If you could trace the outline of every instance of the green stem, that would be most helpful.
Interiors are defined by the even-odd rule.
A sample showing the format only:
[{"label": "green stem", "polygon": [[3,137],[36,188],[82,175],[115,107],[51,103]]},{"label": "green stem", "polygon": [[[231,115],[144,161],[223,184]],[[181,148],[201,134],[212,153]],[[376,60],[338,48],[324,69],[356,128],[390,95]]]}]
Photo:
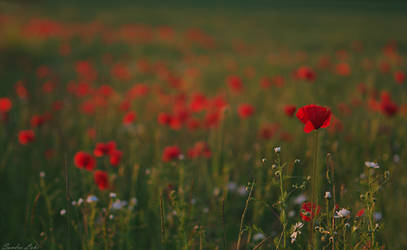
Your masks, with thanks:
[{"label": "green stem", "polygon": [[319,190],[317,190],[317,180],[318,154],[318,130],[315,130],[314,135],[314,157],[313,161],[312,180],[312,196],[311,211],[312,221],[311,226],[312,224],[311,233],[311,238],[313,247],[315,250],[317,242],[316,241],[316,237],[314,233],[316,214],[318,210],[318,196]]}]

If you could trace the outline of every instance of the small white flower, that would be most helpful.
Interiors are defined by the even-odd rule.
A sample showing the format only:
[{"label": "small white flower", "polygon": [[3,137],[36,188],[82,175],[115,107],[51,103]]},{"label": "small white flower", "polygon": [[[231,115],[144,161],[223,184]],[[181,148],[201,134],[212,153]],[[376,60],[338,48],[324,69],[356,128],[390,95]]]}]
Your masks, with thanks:
[{"label": "small white flower", "polygon": [[91,203],[99,201],[98,200],[98,198],[94,195],[89,195],[86,200],[87,203]]},{"label": "small white flower", "polygon": [[330,199],[332,196],[330,192],[328,191],[326,191],[324,197],[326,199]]},{"label": "small white flower", "polygon": [[245,196],[248,192],[247,188],[244,186],[240,186],[237,191],[238,194],[242,196]]},{"label": "small white flower", "polygon": [[116,196],[116,193],[111,192],[109,195],[110,198],[116,198],[117,194]]},{"label": "small white flower", "polygon": [[77,203],[76,201],[72,201],[71,203],[74,207]]},{"label": "small white flower", "polygon": [[279,153],[281,151],[281,147],[275,147],[274,149],[275,153]]},{"label": "small white flower", "polygon": [[295,164],[299,164],[301,161],[298,159],[297,158],[294,162]]},{"label": "small white flower", "polygon": [[253,240],[255,241],[259,241],[265,239],[265,235],[261,233],[255,233],[257,234],[253,235]]},{"label": "small white flower", "polygon": [[85,201],[81,198],[79,198],[77,202],[77,205],[79,206]]},{"label": "small white flower", "polygon": [[291,243],[294,243],[296,240],[298,235],[301,234],[301,231],[295,231],[290,235],[291,241]]},{"label": "small white flower", "polygon": [[126,206],[127,204],[127,202],[126,201],[122,201],[118,199],[113,203],[112,204],[112,210],[119,210]]},{"label": "small white flower", "polygon": [[301,229],[302,228],[304,224],[301,222],[297,222],[297,223],[293,225],[293,231],[297,231]]},{"label": "small white flower", "polygon": [[41,171],[39,175],[40,175],[41,178],[44,178],[45,176],[45,172],[43,171]]},{"label": "small white flower", "polygon": [[378,169],[380,166],[379,167],[378,163],[373,162],[365,161],[365,165],[370,168],[373,168]]},{"label": "small white flower", "polygon": [[63,208],[60,212],[60,216],[61,214],[62,216],[66,214],[68,212],[64,209]]},{"label": "small white flower", "polygon": [[112,214],[110,214],[109,217],[110,220],[114,219],[114,215]]},{"label": "small white flower", "polygon": [[395,163],[399,163],[400,161],[400,156],[396,154],[393,156],[393,160]]},{"label": "small white flower", "polygon": [[339,211],[337,211],[335,216],[333,217],[337,218],[341,218],[346,217],[350,215],[350,211],[344,208],[340,209]]}]

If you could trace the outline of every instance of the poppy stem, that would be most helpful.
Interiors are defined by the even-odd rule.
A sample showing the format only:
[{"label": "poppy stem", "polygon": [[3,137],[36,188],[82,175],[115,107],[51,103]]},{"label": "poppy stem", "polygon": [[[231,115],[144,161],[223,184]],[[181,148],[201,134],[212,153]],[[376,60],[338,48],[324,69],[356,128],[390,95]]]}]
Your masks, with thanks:
[{"label": "poppy stem", "polygon": [[316,236],[314,235],[316,214],[318,207],[318,201],[317,192],[318,194],[317,186],[317,182],[316,178],[317,178],[318,148],[319,150],[318,143],[318,130],[315,130],[314,135],[314,155],[313,159],[312,180],[312,191],[311,189],[312,194],[311,215],[312,219],[311,236],[312,244],[315,248],[316,246]]}]

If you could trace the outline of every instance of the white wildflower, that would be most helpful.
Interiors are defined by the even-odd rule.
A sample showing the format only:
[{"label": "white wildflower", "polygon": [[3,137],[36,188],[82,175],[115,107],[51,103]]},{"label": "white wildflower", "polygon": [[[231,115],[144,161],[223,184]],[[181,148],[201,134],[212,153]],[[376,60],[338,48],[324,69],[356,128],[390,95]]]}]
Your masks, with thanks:
[{"label": "white wildflower", "polygon": [[62,216],[66,214],[68,212],[64,209],[63,208],[60,212],[60,216],[61,214]]},{"label": "white wildflower", "polygon": [[98,201],[98,198],[94,195],[89,195],[86,200],[87,203],[93,203]]},{"label": "white wildflower", "polygon": [[295,204],[302,204],[305,200],[306,202],[306,196],[303,194],[301,194],[295,198],[294,201]]},{"label": "white wildflower", "polygon": [[111,192],[109,195],[110,198],[116,198],[117,194],[116,196],[116,193]]},{"label": "white wildflower", "polygon": [[281,151],[281,147],[275,147],[274,149],[275,153],[279,153]]},{"label": "white wildflower", "polygon": [[229,191],[233,191],[236,190],[237,186],[238,185],[234,182],[229,182],[227,186],[227,188]]},{"label": "white wildflower", "polygon": [[332,196],[330,192],[328,191],[326,191],[324,197],[326,199],[330,199]]},{"label": "white wildflower", "polygon": [[342,218],[346,217],[350,215],[350,211],[344,208],[340,209],[339,211],[337,211],[335,216],[333,217],[338,218]]},{"label": "white wildflower", "polygon": [[365,165],[370,168],[373,168],[378,169],[380,166],[379,167],[378,163],[373,162],[365,161]]},{"label": "white wildflower", "polygon": [[45,177],[45,172],[43,171],[41,171],[39,175],[42,179],[43,178]]},{"label": "white wildflower", "polygon": [[253,240],[255,241],[259,241],[265,239],[265,235],[262,233],[255,233],[257,234],[253,235]]}]

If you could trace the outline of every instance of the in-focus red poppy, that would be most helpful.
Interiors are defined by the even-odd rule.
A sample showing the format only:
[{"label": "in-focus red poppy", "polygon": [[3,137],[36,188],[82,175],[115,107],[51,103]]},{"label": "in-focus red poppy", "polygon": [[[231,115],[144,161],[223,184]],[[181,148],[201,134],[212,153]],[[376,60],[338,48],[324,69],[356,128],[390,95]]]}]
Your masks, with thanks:
[{"label": "in-focus red poppy", "polygon": [[123,153],[122,152],[118,150],[114,150],[114,151],[110,153],[110,163],[112,166],[116,166],[120,164],[122,157]]},{"label": "in-focus red poppy", "polygon": [[255,111],[254,107],[252,105],[248,104],[244,103],[246,104],[243,104],[239,105],[238,109],[238,113],[240,117],[244,119],[250,117]]},{"label": "in-focus red poppy", "polygon": [[404,84],[402,83],[404,82],[406,77],[404,72],[402,71],[396,71],[394,74],[394,78],[396,82],[396,83],[400,84]]},{"label": "in-focus red poppy", "polygon": [[168,162],[175,159],[178,159],[181,153],[181,152],[178,146],[167,146],[164,150],[162,157],[162,159],[164,162]]},{"label": "in-focus red poppy", "polygon": [[304,128],[304,132],[308,133],[315,129],[315,130],[321,128],[325,128],[329,126],[331,118],[331,110],[328,108],[312,104],[303,107],[299,109],[296,115],[299,120],[304,124],[305,124]]},{"label": "in-focus red poppy", "polygon": [[0,98],[0,113],[5,113],[10,111],[12,107],[12,103],[10,99],[6,97],[4,98]]},{"label": "in-focus red poppy", "polygon": [[34,141],[35,139],[35,134],[33,130],[23,130],[19,132],[18,139],[21,145],[26,145]]},{"label": "in-focus red poppy", "polygon": [[128,125],[132,123],[133,123],[133,122],[136,118],[136,113],[132,111],[128,112],[123,118],[123,123],[124,125]]},{"label": "in-focus red poppy", "polygon": [[316,208],[315,204],[313,204],[310,202],[304,202],[301,207],[300,214],[301,217],[303,221],[311,221],[314,217],[314,216],[319,214],[320,210],[320,206],[319,206]]},{"label": "in-focus red poppy", "polygon": [[284,111],[287,116],[292,117],[294,114],[296,110],[296,106],[292,105],[287,105],[284,107]]},{"label": "in-focus red poppy", "polygon": [[79,152],[77,152],[74,157],[74,163],[77,167],[81,169],[85,169],[89,171],[93,170],[96,166],[96,161],[92,155],[88,153],[81,151]]},{"label": "in-focus red poppy", "polygon": [[96,184],[100,190],[105,190],[109,188],[109,184],[108,177],[107,173],[104,171],[98,170],[94,172],[94,179]]},{"label": "in-focus red poppy", "polygon": [[106,155],[110,155],[116,148],[116,143],[113,141],[109,141],[111,142],[103,143],[98,143],[97,142],[96,147],[94,150],[94,155],[97,157],[101,157]]}]

